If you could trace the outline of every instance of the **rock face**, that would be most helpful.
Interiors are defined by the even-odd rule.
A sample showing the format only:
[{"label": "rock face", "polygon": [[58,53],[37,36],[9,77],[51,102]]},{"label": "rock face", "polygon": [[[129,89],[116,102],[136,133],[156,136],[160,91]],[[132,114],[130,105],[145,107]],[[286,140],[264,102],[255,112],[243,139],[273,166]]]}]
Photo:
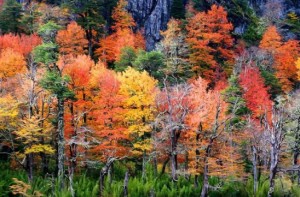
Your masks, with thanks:
[{"label": "rock face", "polygon": [[170,13],[173,0],[128,0],[128,10],[133,16],[139,28],[144,28],[144,32],[146,39],[146,50],[150,50],[154,49],[155,44],[161,39],[160,32],[161,30],[165,30],[168,22],[170,18]]},{"label": "rock face", "polygon": [[[146,40],[146,47],[148,51],[154,49],[156,43],[161,39],[160,32],[161,30],[165,30],[170,17],[171,8],[173,0],[128,0],[128,4],[127,9],[133,16],[137,24],[139,29],[143,27]],[[267,8],[267,3],[278,3],[282,6],[280,13],[283,16],[292,11],[300,14],[300,0],[247,0],[248,6],[253,8],[260,17],[268,9],[274,9],[272,8]],[[203,9],[209,8],[211,4],[220,4],[228,8],[232,7],[232,0],[199,0],[203,6]],[[241,21],[236,24],[236,33],[241,34],[243,33],[246,27],[245,22]],[[183,0],[183,4],[187,2],[187,0]]]}]

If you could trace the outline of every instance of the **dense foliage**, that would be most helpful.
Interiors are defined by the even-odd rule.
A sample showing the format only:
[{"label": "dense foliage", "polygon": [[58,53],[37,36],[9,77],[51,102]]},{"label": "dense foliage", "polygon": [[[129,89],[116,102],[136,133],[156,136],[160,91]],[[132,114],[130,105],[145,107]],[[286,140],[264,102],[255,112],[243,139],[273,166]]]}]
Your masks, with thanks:
[{"label": "dense foliage", "polygon": [[[202,196],[300,196],[300,44],[296,36],[287,36],[287,30],[296,35],[299,30],[299,16],[293,12],[281,19],[276,12],[279,4],[270,1],[267,5],[274,10],[268,10],[260,16],[242,0],[232,0],[233,6],[215,4],[209,7],[201,1],[192,0],[188,1],[175,0],[170,8],[171,18],[165,30],[161,32],[161,38],[153,51],[145,51],[145,33],[127,10],[128,0],[90,0],[85,1],[75,0],[21,1],[7,0],[0,3],[0,196],[108,196]],[[243,19],[248,29],[237,35],[234,24]]]}]

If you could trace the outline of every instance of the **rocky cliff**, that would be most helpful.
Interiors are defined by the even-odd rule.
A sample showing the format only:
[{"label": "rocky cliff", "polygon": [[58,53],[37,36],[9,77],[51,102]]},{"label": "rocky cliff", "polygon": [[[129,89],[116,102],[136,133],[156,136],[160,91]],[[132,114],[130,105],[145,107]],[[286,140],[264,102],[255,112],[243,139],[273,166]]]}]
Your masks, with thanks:
[{"label": "rocky cliff", "polygon": [[[147,50],[152,50],[157,42],[161,39],[160,35],[160,31],[165,29],[170,18],[171,7],[174,0],[128,0],[128,10],[133,16],[139,28],[143,28],[145,33],[146,41],[146,46]],[[204,10],[208,8],[212,4],[219,4],[224,6],[230,9],[238,2],[244,1],[248,7],[254,8],[253,9],[259,17],[268,9],[271,10],[276,8],[272,7],[267,7],[269,2],[275,4],[275,7],[280,4],[280,10],[279,14],[283,17],[289,12],[293,11],[300,14],[300,0],[198,0],[199,5],[198,9]],[[235,25],[237,33],[243,33],[246,24],[242,21],[243,19],[234,20]],[[187,0],[182,0],[183,4]]]},{"label": "rocky cliff", "polygon": [[128,0],[128,10],[132,13],[133,17],[137,23],[139,28],[144,28],[144,31],[146,39],[146,46],[147,50],[152,50],[154,47],[155,43],[159,41],[160,39],[160,31],[165,29],[170,18],[170,14],[172,2],[174,0]]}]

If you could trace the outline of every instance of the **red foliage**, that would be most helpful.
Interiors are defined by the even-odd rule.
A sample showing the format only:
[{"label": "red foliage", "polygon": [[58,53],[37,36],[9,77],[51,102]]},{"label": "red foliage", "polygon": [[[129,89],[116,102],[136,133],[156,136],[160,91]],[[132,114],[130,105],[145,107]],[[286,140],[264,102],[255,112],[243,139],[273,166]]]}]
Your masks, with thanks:
[{"label": "red foliage", "polygon": [[21,53],[22,55],[27,56],[37,45],[41,44],[42,41],[40,37],[35,34],[30,35],[26,35],[22,34],[20,36],[11,34],[6,34],[2,36],[0,36],[0,50],[7,49],[5,48],[10,48],[17,52]]},{"label": "red foliage", "polygon": [[263,117],[266,113],[268,120],[271,115],[272,109],[272,102],[268,93],[268,87],[265,86],[264,80],[261,76],[259,71],[258,68],[252,67],[250,68],[245,68],[240,75],[240,84],[243,89],[244,93],[243,92],[243,97],[246,101],[246,105],[252,112],[252,117],[255,119],[259,119]]}]

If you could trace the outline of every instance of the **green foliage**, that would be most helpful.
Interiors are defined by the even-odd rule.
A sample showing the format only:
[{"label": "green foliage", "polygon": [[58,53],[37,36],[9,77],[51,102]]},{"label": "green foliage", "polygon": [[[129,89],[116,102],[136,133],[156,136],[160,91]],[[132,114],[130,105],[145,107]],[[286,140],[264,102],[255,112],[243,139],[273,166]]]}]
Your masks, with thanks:
[{"label": "green foliage", "polygon": [[31,34],[37,32],[38,28],[38,24],[37,22],[38,18],[42,15],[41,12],[38,11],[38,4],[31,4],[27,9],[26,8],[22,14],[22,18],[20,20],[20,27],[24,33]]},{"label": "green foliage", "polygon": [[181,19],[185,18],[185,8],[183,0],[174,0],[171,8],[171,16],[176,19]]},{"label": "green foliage", "polygon": [[60,31],[61,27],[61,26],[52,21],[50,21],[48,22],[40,27],[39,27],[38,31],[38,35],[41,36],[44,42],[54,42],[55,40],[56,35],[59,29]]},{"label": "green foliage", "polygon": [[281,86],[281,85],[273,72],[266,69],[261,68],[260,70],[261,72],[261,76],[264,78],[265,84],[268,88],[269,86],[268,92],[273,100],[279,95],[283,93]]},{"label": "green foliage", "polygon": [[57,62],[58,58],[58,46],[56,43],[50,42],[48,43],[44,43],[36,47],[33,51],[33,52],[35,59],[36,62],[42,63],[46,65],[49,65],[54,63]]},{"label": "green foliage", "polygon": [[0,28],[3,33],[10,33],[8,32],[18,33],[19,29],[20,22],[19,21],[21,17],[22,9],[22,7],[20,3],[19,3],[15,0],[6,0],[1,10],[0,15]]},{"label": "green foliage", "polygon": [[238,76],[236,74],[232,74],[230,78],[229,79],[229,86],[225,89],[223,93],[225,100],[229,105],[227,112],[229,114],[234,114],[234,119],[233,117],[230,123],[232,124],[230,125],[236,128],[240,128],[244,126],[246,122],[245,121],[243,117],[250,112],[248,108],[246,106],[246,101],[242,98],[243,92],[242,94],[242,89],[239,84],[238,80]]},{"label": "green foliage", "polygon": [[250,24],[248,25],[247,29],[243,35],[242,38],[250,45],[258,45],[260,41],[265,30],[265,26],[259,18],[255,15],[254,14],[251,18]]},{"label": "green foliage", "polygon": [[[77,22],[83,29],[88,30],[102,31],[103,25],[104,25],[104,21],[103,17],[101,13],[111,10],[114,5],[116,4],[116,0],[109,0],[111,1],[105,0],[84,0],[86,1],[78,0],[65,0],[63,6],[64,6],[70,9],[71,13],[74,14],[78,15],[77,20]],[[108,12],[108,16],[112,13]]]},{"label": "green foliage", "polygon": [[134,62],[133,63],[133,67],[140,71],[146,70],[150,75],[156,79],[161,80],[164,76],[162,70],[165,66],[164,61],[164,57],[162,53],[157,51],[152,51],[148,52],[141,50],[137,55],[137,56]]},{"label": "green foliage", "polygon": [[125,71],[128,66],[133,67],[133,63],[135,60],[137,56],[135,50],[131,47],[124,47],[121,51],[120,60],[115,62],[115,70],[121,72]]},{"label": "green foliage", "polygon": [[287,25],[288,25],[290,30],[296,35],[300,35],[300,18],[296,13],[292,12],[288,14],[286,19],[283,22]]},{"label": "green foliage", "polygon": [[67,87],[67,85],[69,81],[69,77],[66,76],[62,77],[59,71],[55,70],[51,70],[53,71],[47,71],[44,76],[42,80],[40,81],[40,85],[45,89],[50,91],[53,94],[57,95],[57,98],[64,99],[73,99],[75,98],[75,94]]}]

